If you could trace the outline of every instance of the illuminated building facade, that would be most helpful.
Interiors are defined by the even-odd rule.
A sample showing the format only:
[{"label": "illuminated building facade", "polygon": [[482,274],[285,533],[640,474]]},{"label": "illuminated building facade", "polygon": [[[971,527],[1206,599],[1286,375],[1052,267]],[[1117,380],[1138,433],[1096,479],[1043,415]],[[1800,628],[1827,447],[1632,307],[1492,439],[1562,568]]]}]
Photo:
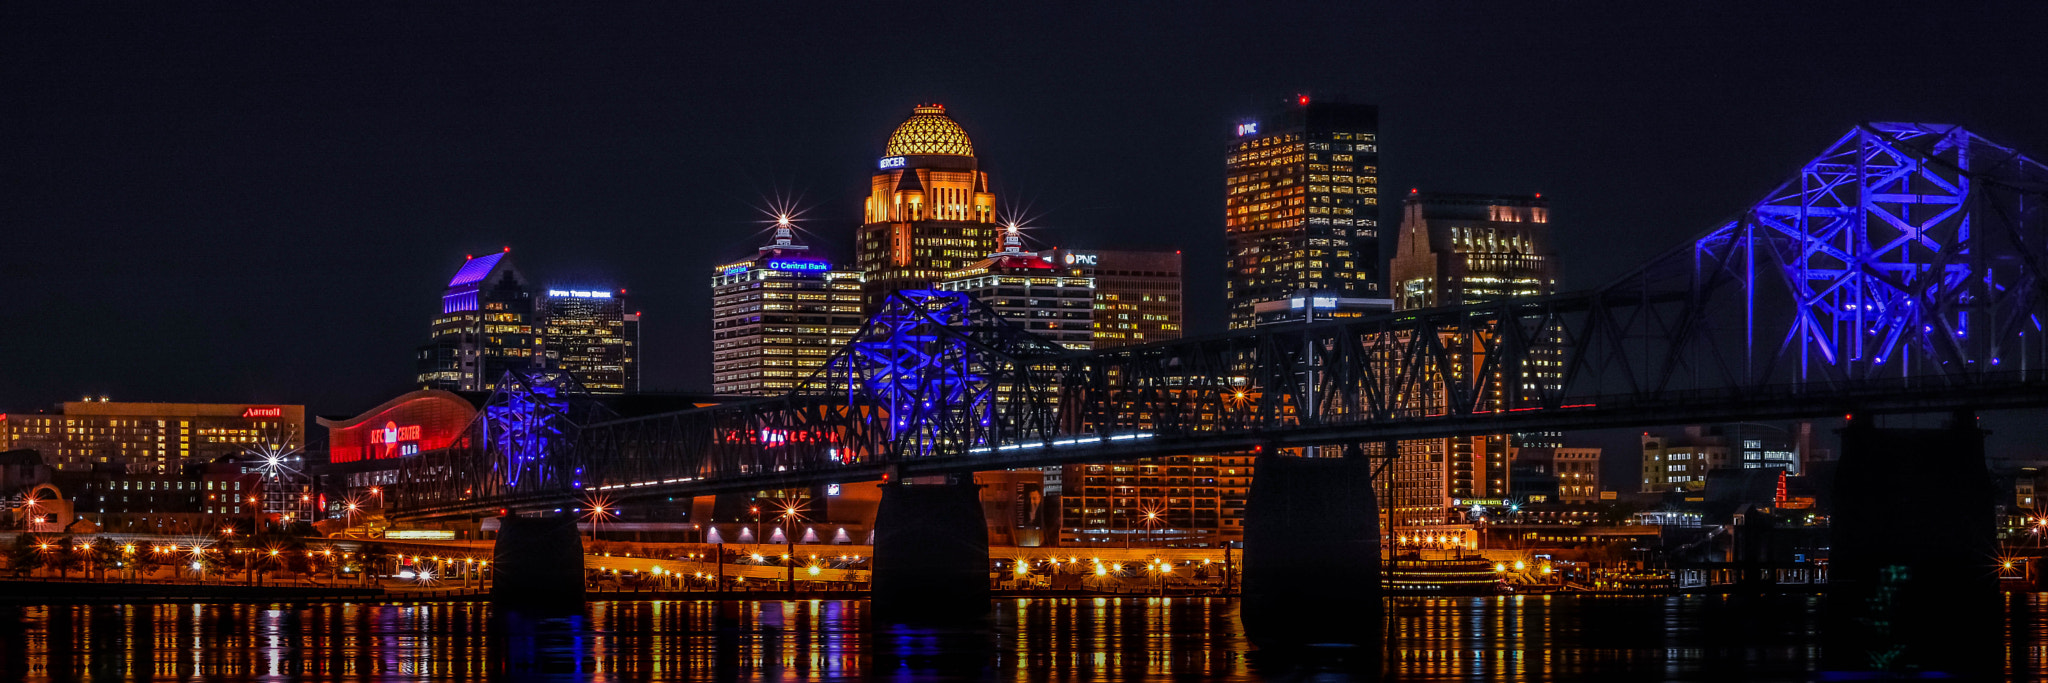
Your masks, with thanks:
[{"label": "illuminated building facade", "polygon": [[1570,503],[1591,503],[1597,501],[1599,494],[1599,476],[1601,448],[1557,448],[1553,451],[1552,466],[1558,481],[1558,495],[1561,502]]},{"label": "illuminated building facade", "polygon": [[451,280],[443,298],[442,311],[432,324],[432,341],[418,350],[418,382],[421,387],[454,391],[490,391],[509,369],[533,364],[539,349],[533,322],[534,299],[532,290],[511,262],[508,248],[504,252],[467,259]]},{"label": "illuminated building facade", "polygon": [[987,173],[981,171],[966,131],[947,115],[943,104],[916,105],[911,116],[891,134],[872,180],[862,225],[856,236],[856,262],[864,278],[865,312],[874,313],[888,293],[899,290],[928,288],[946,273],[964,268],[999,248],[1000,230],[995,224],[995,195],[991,192]]},{"label": "illuminated building facade", "polygon": [[[446,391],[426,389],[400,395],[356,416],[342,419],[316,418],[317,424],[328,429],[328,459],[315,473],[327,483],[322,489],[340,496],[326,501],[330,515],[351,500],[363,508],[381,507],[381,496],[370,492],[400,483],[396,475],[401,459],[458,445],[465,437],[479,410],[469,397]],[[484,395],[472,393],[479,401]]]},{"label": "illuminated building facade", "polygon": [[1093,343],[1095,349],[1181,338],[1183,334],[1183,260],[1180,251],[1080,250],[1060,248],[1041,251],[1039,255],[1070,275],[1092,279],[1094,284]]},{"label": "illuminated building facade", "polygon": [[961,269],[946,273],[935,289],[965,293],[991,308],[1000,316],[1023,327],[1033,333],[1071,349],[1084,350],[1091,348],[1094,342],[1093,318],[1095,303],[1094,282],[1092,278],[1071,275],[1035,253],[1023,250],[1020,233],[1013,227],[1006,231],[1003,249]]},{"label": "illuminated building facade", "polygon": [[1072,547],[1162,547],[1215,548],[1243,539],[1243,518],[1253,470],[1253,455],[1242,454],[1164,456],[1121,462],[1061,466],[1059,545]]},{"label": "illuminated building facade", "polygon": [[1405,310],[1553,294],[1556,288],[1557,262],[1550,240],[1547,203],[1538,195],[1525,196],[1411,192],[1404,203],[1401,235],[1390,267],[1397,309]]},{"label": "illuminated building facade", "polygon": [[[1389,266],[1395,311],[1549,295],[1555,292],[1557,261],[1550,244],[1547,203],[1535,196],[1411,192],[1405,200],[1395,255]],[[1513,497],[1511,465],[1518,447],[1542,448],[1549,452],[1562,446],[1560,435],[1552,433],[1496,434],[1402,442],[1396,447],[1399,456],[1379,483],[1384,516],[1391,526],[1426,526],[1468,522],[1471,510],[1498,507]],[[1530,391],[1538,384],[1562,381],[1562,346],[1546,354],[1542,348],[1530,350],[1533,366],[1524,375]],[[1451,347],[1470,346],[1473,366],[1483,365],[1485,356],[1479,340],[1448,336],[1441,343]],[[1487,409],[1503,410],[1498,387],[1487,396]],[[1473,372],[1478,368],[1453,365],[1448,373]],[[1442,405],[1449,398],[1441,395],[1422,399]],[[1552,473],[1545,464],[1541,476],[1547,482]],[[1456,376],[1445,379],[1452,383],[1465,381]]]},{"label": "illuminated building facade", "polygon": [[1723,426],[1688,426],[1681,433],[1669,436],[1648,432],[1642,434],[1642,492],[1695,491],[1705,489],[1708,472],[1725,469],[1779,469],[1793,475],[1802,474],[1802,451],[1810,447],[1809,443],[1798,438],[1793,431],[1770,425],[1751,423],[1740,423]]},{"label": "illuminated building facade", "polygon": [[38,451],[47,465],[61,472],[87,471],[99,466],[117,467],[128,472],[174,474],[185,464],[203,463],[256,451],[287,452],[303,450],[305,425],[304,406],[286,405],[147,403],[84,401],[62,403],[61,414],[0,414],[0,450],[28,449]]},{"label": "illuminated building facade", "polygon": [[825,365],[834,353],[851,340],[863,324],[861,272],[839,268],[795,240],[793,227],[785,220],[776,227],[774,241],[751,258],[715,267],[712,282],[713,309],[712,340],[714,394],[725,395],[773,395],[787,393]]},{"label": "illuminated building facade", "polygon": [[1350,298],[1308,291],[1303,291],[1286,298],[1259,303],[1254,309],[1254,326],[1266,326],[1278,324],[1324,321],[1359,317],[1391,311],[1392,301],[1384,299]]},{"label": "illuminated building facade", "polygon": [[639,347],[640,313],[629,309],[625,290],[550,287],[540,291],[537,303],[539,341],[547,366],[569,371],[591,394],[615,394],[639,391]]},{"label": "illuminated building facade", "polygon": [[1376,106],[1312,101],[1304,95],[1291,107],[1258,120],[1239,122],[1226,158],[1225,224],[1229,251],[1227,291],[1231,329],[1253,328],[1259,303],[1285,299],[1304,289],[1343,298],[1369,299],[1383,296],[1379,260],[1378,116]]}]

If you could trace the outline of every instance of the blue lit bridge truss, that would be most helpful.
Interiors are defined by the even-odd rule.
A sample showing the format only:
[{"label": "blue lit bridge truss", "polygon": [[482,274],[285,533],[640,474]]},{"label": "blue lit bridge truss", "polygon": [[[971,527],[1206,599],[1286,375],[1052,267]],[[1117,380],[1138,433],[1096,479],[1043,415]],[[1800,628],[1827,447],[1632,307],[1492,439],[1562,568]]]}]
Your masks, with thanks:
[{"label": "blue lit bridge truss", "polygon": [[2041,321],[2048,312],[2048,167],[1951,125],[1875,123],[1854,128],[1767,196],[1699,237],[1592,291],[1413,311],[1084,352],[1064,352],[953,293],[902,292],[805,387],[788,395],[642,418],[574,423],[573,433],[548,438],[539,467],[514,479],[491,467],[506,450],[472,446],[419,456],[422,464],[454,478],[407,483],[406,516],[429,516],[563,506],[590,497],[675,496],[1173,454],[1355,444],[1366,454],[1386,454],[1393,441],[1463,435],[1836,415],[1851,411],[1902,412],[2048,405],[2048,349]]}]

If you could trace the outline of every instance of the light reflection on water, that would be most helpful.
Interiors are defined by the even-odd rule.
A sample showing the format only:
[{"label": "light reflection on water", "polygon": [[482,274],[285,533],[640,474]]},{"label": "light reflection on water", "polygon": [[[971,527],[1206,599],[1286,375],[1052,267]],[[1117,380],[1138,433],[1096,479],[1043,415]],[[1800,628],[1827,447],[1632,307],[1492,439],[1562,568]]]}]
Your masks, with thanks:
[{"label": "light reflection on water", "polygon": [[[1239,624],[1237,601],[1229,599],[1064,598],[997,601],[993,626],[947,630],[870,629],[866,601],[716,602],[595,602],[579,613],[559,617],[501,613],[482,603],[411,605],[145,605],[0,607],[0,679],[109,681],[150,679],[445,680],[534,677],[568,680],[723,680],[986,679],[1108,681],[1180,678],[1258,680],[1299,678],[1306,672],[1321,680],[1373,678],[1381,666],[1389,680],[1420,681],[1623,679],[1650,680],[1807,680],[1820,657],[1813,632],[1820,611],[1817,597],[1532,597],[1391,599],[1384,660],[1362,666],[1278,660],[1247,645]],[[2016,675],[2041,671],[2041,595],[2022,595],[2014,607]]]}]

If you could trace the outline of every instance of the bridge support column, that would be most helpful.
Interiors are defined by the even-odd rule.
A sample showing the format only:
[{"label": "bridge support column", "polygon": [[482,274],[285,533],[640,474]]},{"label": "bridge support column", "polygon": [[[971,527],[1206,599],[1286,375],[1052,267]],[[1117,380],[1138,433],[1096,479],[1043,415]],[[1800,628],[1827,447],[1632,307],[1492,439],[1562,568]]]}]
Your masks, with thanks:
[{"label": "bridge support column", "polygon": [[585,577],[583,548],[574,518],[567,516],[543,517],[502,517],[493,552],[494,579],[491,588],[492,600],[498,603],[543,606],[565,606],[580,605],[584,599]]},{"label": "bridge support column", "polygon": [[876,514],[871,580],[872,602],[879,623],[974,620],[990,614],[990,569],[988,531],[979,497],[979,486],[968,481],[963,483],[925,484],[888,483],[881,486],[882,494]]},{"label": "bridge support column", "polygon": [[1377,646],[1381,627],[1380,534],[1377,505],[1371,482],[1373,461],[1362,457],[1320,458],[1262,455],[1257,459],[1244,522],[1242,613],[1248,637],[1265,647],[1330,643]]},{"label": "bridge support column", "polygon": [[1857,416],[1842,433],[1842,459],[1837,467],[1828,588],[1824,628],[1826,669],[1944,672],[1964,677],[1995,676],[2002,661],[2001,608],[1995,540],[1995,497],[1985,460],[1984,437],[1971,412],[1959,412],[1947,429],[1878,429],[1868,417]]}]

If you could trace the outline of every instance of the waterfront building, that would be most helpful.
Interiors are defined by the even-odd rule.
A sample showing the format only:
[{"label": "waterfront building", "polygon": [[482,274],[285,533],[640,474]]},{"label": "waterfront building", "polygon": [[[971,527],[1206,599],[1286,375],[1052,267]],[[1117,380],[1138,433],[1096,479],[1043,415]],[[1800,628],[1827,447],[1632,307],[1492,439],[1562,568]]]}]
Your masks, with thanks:
[{"label": "waterfront building", "polygon": [[1800,448],[1811,446],[1798,440],[1797,432],[1772,425],[1752,423],[1713,426],[1689,425],[1680,433],[1669,436],[1646,432],[1642,436],[1643,492],[1696,491],[1704,487],[1708,472],[1721,469],[1779,469],[1790,475],[1802,475],[1802,466],[1810,459],[1802,457]]},{"label": "waterfront building", "polygon": [[1226,296],[1233,330],[1254,327],[1257,305],[1287,298],[1304,289],[1342,298],[1383,298],[1379,253],[1378,111],[1375,106],[1316,101],[1302,95],[1294,105],[1255,120],[1239,121],[1226,153],[1225,222],[1229,253]]},{"label": "waterfront building", "polygon": [[1646,493],[1674,491],[1697,491],[1705,489],[1708,471],[1739,467],[1739,457],[1731,453],[1728,438],[1709,427],[1689,425],[1681,434],[1668,436],[1644,432],[1641,438],[1643,479],[1641,490]]},{"label": "waterfront building", "polygon": [[537,301],[537,331],[546,366],[568,371],[592,394],[616,394],[640,391],[639,348],[640,313],[630,309],[625,290],[550,286],[540,291]]},{"label": "waterfront building", "polygon": [[[824,366],[836,351],[850,341],[863,324],[861,271],[838,267],[795,240],[794,229],[785,217],[778,222],[772,242],[749,258],[715,267],[712,279],[713,312],[711,326],[714,393],[721,395],[775,395],[789,392]],[[827,379],[820,388],[843,388],[843,380]]]},{"label": "waterfront building", "polygon": [[[1410,192],[1404,201],[1395,254],[1389,266],[1394,311],[1549,295],[1556,290],[1557,259],[1550,245],[1547,203],[1537,196]],[[1511,496],[1512,462],[1519,447],[1550,453],[1562,447],[1560,434],[1541,433],[1512,435],[1496,434],[1401,442],[1397,447],[1398,458],[1377,484],[1388,525],[1428,525],[1467,518],[1475,507],[1496,506]],[[1562,381],[1562,344],[1530,350],[1531,364],[1522,389],[1534,391]],[[1471,367],[1482,366],[1485,356],[1479,340],[1448,334],[1441,342],[1450,347],[1468,347],[1472,356]],[[1549,482],[1556,474],[1548,463],[1521,471]],[[1442,404],[1448,396],[1419,397],[1421,402]],[[1494,397],[1487,409],[1510,409]],[[1453,366],[1451,373],[1471,371],[1467,366]]]},{"label": "waterfront building", "polygon": [[1093,347],[1097,349],[1181,338],[1184,333],[1182,258],[1180,251],[1078,250],[1057,248],[1040,251],[1040,256],[1071,275],[1092,279],[1094,283],[1094,322]]},{"label": "waterfront building", "polygon": [[1085,350],[1093,348],[1094,282],[1093,278],[1070,275],[1036,253],[1024,250],[1020,231],[1013,226],[1006,230],[1003,249],[965,267],[945,273],[935,289],[966,293],[995,311],[998,315],[1035,334],[1070,349]]},{"label": "waterfront building", "polygon": [[995,223],[995,197],[990,188],[988,174],[981,170],[968,135],[940,104],[921,104],[889,137],[870,185],[863,222],[856,236],[856,261],[863,280],[865,313],[875,312],[888,292],[928,288],[946,273],[959,270],[999,249],[1000,229]]},{"label": "waterfront building", "polygon": [[1568,503],[1591,503],[1597,501],[1599,493],[1600,448],[1566,448],[1553,448],[1552,464],[1558,481],[1558,494],[1560,501]]},{"label": "waterfront building", "polygon": [[418,373],[417,381],[420,387],[456,391],[491,391],[509,369],[531,365],[539,349],[533,322],[534,300],[532,289],[513,265],[507,248],[503,252],[467,259],[450,281],[442,299],[442,310],[432,323],[430,342],[417,350]]},{"label": "waterfront building", "polygon": [[24,413],[0,414],[0,450],[28,449],[37,451],[48,466],[60,472],[88,471],[99,465],[129,472],[174,474],[185,464],[202,463],[247,453],[296,453],[305,447],[304,406],[267,404],[213,404],[113,402],[102,399],[61,403],[57,413]]},{"label": "waterfront building", "polygon": [[476,391],[466,395],[435,389],[421,389],[397,396],[360,414],[345,418],[316,417],[317,424],[327,429],[328,461],[313,471],[323,482],[322,490],[335,495],[326,502],[330,514],[352,502],[360,508],[381,508],[383,488],[398,484],[397,471],[402,459],[454,446],[468,437],[468,430],[477,417],[479,402],[488,395]]}]

